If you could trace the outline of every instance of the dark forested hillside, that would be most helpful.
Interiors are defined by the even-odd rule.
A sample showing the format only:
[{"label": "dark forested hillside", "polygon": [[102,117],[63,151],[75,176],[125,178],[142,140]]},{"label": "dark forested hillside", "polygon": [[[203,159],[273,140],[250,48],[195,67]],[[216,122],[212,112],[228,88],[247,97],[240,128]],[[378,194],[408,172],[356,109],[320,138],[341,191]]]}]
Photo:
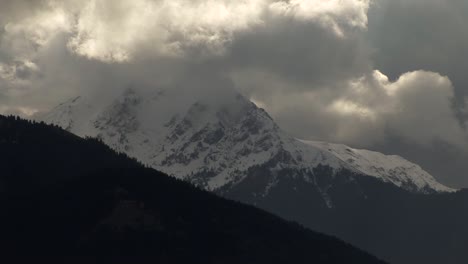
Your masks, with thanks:
[{"label": "dark forested hillside", "polygon": [[250,173],[248,180],[225,192],[219,194],[229,198],[252,204],[285,218],[296,221],[312,229],[339,237],[391,263],[406,264],[418,263],[433,264],[445,263],[458,264],[468,263],[468,190],[461,190],[455,193],[423,194],[412,193],[370,177],[355,177],[350,171],[343,171],[334,176],[329,173],[330,168],[321,168],[313,173],[323,189],[328,188],[329,208],[323,201],[323,195],[309,182],[296,179],[294,181],[282,176],[293,173],[287,170],[278,171],[280,181],[270,190],[268,196],[260,197],[251,195],[263,191],[254,187],[262,186],[268,172],[267,168],[258,167]]},{"label": "dark forested hillside", "polygon": [[0,206],[2,213],[0,220],[0,247],[2,252],[14,254],[111,255],[144,256],[160,263],[380,263],[377,259],[339,240],[307,230],[294,223],[287,222],[261,210],[217,197],[143,166],[121,154],[117,154],[95,139],[82,139],[55,127],[42,124],[35,124],[13,117],[0,117]]}]

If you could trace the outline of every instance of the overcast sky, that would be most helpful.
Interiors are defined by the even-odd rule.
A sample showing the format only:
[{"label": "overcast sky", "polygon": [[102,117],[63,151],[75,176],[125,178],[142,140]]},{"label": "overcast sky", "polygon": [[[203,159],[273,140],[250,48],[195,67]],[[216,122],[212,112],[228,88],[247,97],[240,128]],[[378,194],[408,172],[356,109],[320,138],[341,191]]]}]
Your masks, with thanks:
[{"label": "overcast sky", "polygon": [[225,80],[271,114],[283,128],[299,138],[330,141],[399,155],[418,163],[445,184],[458,187],[468,187],[468,81],[466,77],[468,69],[468,1],[460,0],[230,0],[0,0],[0,113],[28,115],[47,110],[72,96],[94,92],[96,98],[119,91],[129,84],[151,87],[178,81],[187,76],[204,76],[213,90]]}]

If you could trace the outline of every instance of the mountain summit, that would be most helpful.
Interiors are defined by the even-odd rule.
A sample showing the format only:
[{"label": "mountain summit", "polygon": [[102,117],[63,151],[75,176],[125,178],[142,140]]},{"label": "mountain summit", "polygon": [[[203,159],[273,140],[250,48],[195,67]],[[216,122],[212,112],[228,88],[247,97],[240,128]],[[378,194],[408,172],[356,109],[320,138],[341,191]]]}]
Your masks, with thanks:
[{"label": "mountain summit", "polygon": [[[453,236],[454,232],[465,232],[465,210],[466,192],[454,190],[439,183],[419,166],[400,157],[371,151],[354,149],[348,146],[323,142],[298,140],[281,129],[266,112],[236,92],[217,90],[210,93],[196,93],[197,89],[162,88],[151,90],[127,89],[117,96],[97,100],[93,97],[76,97],[60,105],[41,118],[47,122],[56,124],[80,136],[97,137],[117,151],[126,153],[147,165],[194,184],[227,198],[254,205],[287,219],[296,221],[312,229],[341,238],[391,263],[438,263],[443,259],[465,259],[465,252],[457,246],[465,243],[463,236]],[[448,249],[443,252],[437,250],[443,247]]]},{"label": "mountain summit", "polygon": [[231,263],[325,263],[384,263],[374,257],[335,238],[314,232],[253,207],[221,198],[186,183],[144,166],[123,154],[117,154],[101,142],[92,138],[83,139],[54,126],[31,122],[14,117],[0,116],[0,158],[2,172],[0,176],[0,204],[3,213],[0,219],[0,244],[3,256],[25,255],[46,256],[59,256],[73,263],[93,263],[96,258],[113,260],[118,259],[120,263],[202,263],[206,264]]},{"label": "mountain summit", "polygon": [[[286,169],[294,172],[281,177],[300,178],[308,182],[316,182],[316,172],[318,167],[328,168],[330,177],[343,170],[352,172],[360,177],[372,177],[412,192],[422,193],[449,192],[454,190],[439,183],[428,173],[418,166],[398,156],[388,156],[380,153],[364,150],[357,150],[343,145],[331,144],[323,142],[303,141],[293,138],[282,130],[265,111],[232,90],[226,95],[206,97],[180,89],[160,89],[149,92],[143,92],[133,89],[127,89],[117,97],[110,100],[105,104],[98,104],[86,97],[78,97],[63,103],[41,118],[46,122],[56,124],[80,136],[88,136],[97,137],[116,150],[136,158],[145,164],[172,175],[187,180],[208,190],[228,192],[246,180],[255,168],[264,167],[268,172],[268,177],[256,190],[256,195],[265,196],[279,181],[278,172]],[[317,185],[326,203],[331,204],[327,197],[327,190]]]}]

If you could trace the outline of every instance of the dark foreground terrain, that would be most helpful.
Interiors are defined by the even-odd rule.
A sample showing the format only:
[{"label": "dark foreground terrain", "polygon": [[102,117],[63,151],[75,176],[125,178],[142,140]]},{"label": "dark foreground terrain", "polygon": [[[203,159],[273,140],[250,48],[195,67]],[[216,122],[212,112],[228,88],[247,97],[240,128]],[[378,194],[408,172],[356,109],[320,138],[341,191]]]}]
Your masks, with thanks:
[{"label": "dark foreground terrain", "polygon": [[286,221],[256,208],[221,198],[143,166],[122,154],[117,154],[95,139],[82,139],[54,126],[33,123],[13,117],[0,117],[0,207],[2,211],[0,222],[0,248],[3,253],[26,255],[93,255],[137,257],[164,263],[383,263],[375,258],[337,239],[308,230],[294,223]]},{"label": "dark foreground terrain", "polygon": [[261,192],[269,174],[267,166],[253,169],[247,180],[227,192],[219,194],[230,199],[241,201],[247,204],[251,204],[289,220],[294,220],[313,230],[338,237],[388,262],[398,264],[412,264],[416,263],[433,264],[447,263],[454,264],[468,264],[468,189],[452,193],[442,193],[422,194],[412,193],[395,186],[367,176],[354,175],[346,171],[333,175],[330,168],[320,167],[313,172],[319,186],[326,190],[332,208],[327,207],[323,200],[322,194],[317,191],[317,187],[309,182],[299,179],[289,180],[288,174],[295,173],[285,169],[277,173],[279,180],[275,187],[271,188],[267,196],[251,195]]}]

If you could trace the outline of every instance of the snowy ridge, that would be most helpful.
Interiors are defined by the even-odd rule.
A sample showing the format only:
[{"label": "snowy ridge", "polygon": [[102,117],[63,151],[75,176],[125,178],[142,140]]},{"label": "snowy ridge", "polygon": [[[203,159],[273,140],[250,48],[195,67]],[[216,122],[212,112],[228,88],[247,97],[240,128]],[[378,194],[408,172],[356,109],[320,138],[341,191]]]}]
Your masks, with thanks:
[{"label": "snowy ridge", "polygon": [[[297,140],[281,130],[267,113],[234,91],[224,91],[223,96],[203,97],[187,90],[167,89],[158,89],[150,92],[129,89],[120,95],[110,100],[108,104],[97,104],[84,97],[75,98],[59,106],[40,118],[47,122],[56,124],[80,136],[88,136],[99,137],[107,144],[118,151],[124,152],[146,164],[174,176],[188,180],[208,190],[215,191],[226,186],[234,186],[244,181],[251,169],[257,166],[268,166],[270,180],[264,187],[263,195],[268,195],[269,190],[279,183],[275,172],[286,168],[293,172],[288,177],[301,177],[311,183],[310,175],[304,175],[304,171],[312,171],[319,165],[330,167],[334,174],[344,170],[364,176],[371,176],[409,191],[424,193],[454,191],[439,183],[430,175],[418,166],[402,158],[364,150],[355,150],[343,145]],[[327,195],[326,191],[319,189],[325,199]]]},{"label": "snowy ridge", "polygon": [[427,172],[418,165],[410,162],[402,157],[395,155],[385,155],[379,152],[351,148],[345,145],[316,141],[301,141],[309,145],[330,153],[337,157],[365,175],[372,176],[393,184],[399,187],[405,188],[405,185],[415,185],[416,191],[433,190],[440,192],[451,192],[455,190],[439,183]]}]

